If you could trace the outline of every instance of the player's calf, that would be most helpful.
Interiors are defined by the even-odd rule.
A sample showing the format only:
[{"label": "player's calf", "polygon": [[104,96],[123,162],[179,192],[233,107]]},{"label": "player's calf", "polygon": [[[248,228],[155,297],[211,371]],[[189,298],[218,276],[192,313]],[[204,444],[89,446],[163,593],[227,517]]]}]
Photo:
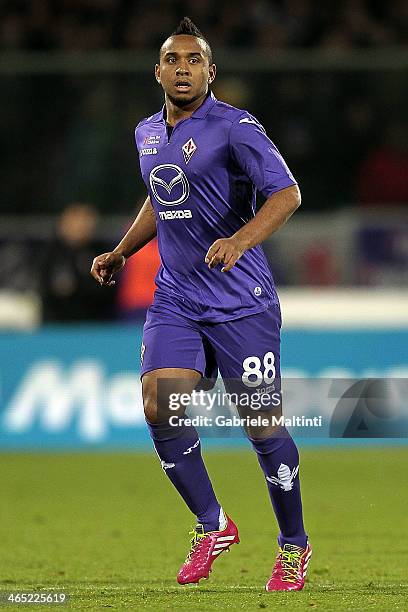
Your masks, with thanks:
[{"label": "player's calf", "polygon": [[264,474],[270,497],[280,529],[279,543],[282,548],[284,544],[294,545],[303,549],[307,546],[307,536],[304,529],[299,476],[299,455],[295,443],[287,430],[282,427],[272,436],[264,439],[250,439],[257,456],[259,464]]}]

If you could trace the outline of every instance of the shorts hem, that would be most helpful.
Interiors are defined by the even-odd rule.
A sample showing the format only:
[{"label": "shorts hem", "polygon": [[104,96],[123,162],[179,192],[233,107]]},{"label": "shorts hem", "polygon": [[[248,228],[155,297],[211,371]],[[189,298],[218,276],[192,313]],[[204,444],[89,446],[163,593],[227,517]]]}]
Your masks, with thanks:
[{"label": "shorts hem", "polygon": [[192,367],[187,367],[173,366],[167,365],[165,366],[153,367],[148,367],[147,369],[140,372],[140,379],[142,379],[144,375],[151,372],[156,370],[167,369],[181,369],[185,370],[186,369],[190,370],[195,371],[201,375],[203,378],[205,373],[201,371],[196,368]]}]

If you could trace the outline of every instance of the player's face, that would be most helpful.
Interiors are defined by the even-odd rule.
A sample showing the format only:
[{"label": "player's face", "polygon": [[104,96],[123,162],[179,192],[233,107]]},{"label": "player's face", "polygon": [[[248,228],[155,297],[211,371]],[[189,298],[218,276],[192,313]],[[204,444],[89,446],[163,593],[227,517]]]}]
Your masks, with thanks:
[{"label": "player's face", "polygon": [[155,75],[157,80],[163,88],[167,96],[176,106],[183,107],[188,105],[204,96],[208,92],[208,87],[215,79],[216,68],[214,64],[209,65],[205,42],[191,35],[177,35],[166,40],[161,50],[160,64],[155,66]]}]

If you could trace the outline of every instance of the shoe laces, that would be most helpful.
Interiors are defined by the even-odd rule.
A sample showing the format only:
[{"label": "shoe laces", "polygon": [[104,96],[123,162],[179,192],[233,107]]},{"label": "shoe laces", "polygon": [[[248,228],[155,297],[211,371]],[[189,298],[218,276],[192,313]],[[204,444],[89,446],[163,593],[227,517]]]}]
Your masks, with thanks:
[{"label": "shoe laces", "polygon": [[202,524],[199,524],[188,533],[191,537],[190,542],[190,550],[187,556],[186,561],[187,562],[191,560],[194,553],[197,549],[198,545],[210,534],[204,532],[204,528]]},{"label": "shoe laces", "polygon": [[300,547],[286,543],[283,548],[279,548],[278,558],[279,558],[283,572],[282,581],[287,582],[296,582],[299,576],[299,570],[304,550]]}]

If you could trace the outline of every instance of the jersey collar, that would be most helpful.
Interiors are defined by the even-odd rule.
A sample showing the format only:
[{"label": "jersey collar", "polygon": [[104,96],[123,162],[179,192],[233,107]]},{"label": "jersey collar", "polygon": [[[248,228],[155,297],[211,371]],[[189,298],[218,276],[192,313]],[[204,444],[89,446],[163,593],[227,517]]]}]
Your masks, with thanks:
[{"label": "jersey collar", "polygon": [[217,100],[211,90],[205,99],[199,108],[194,111],[190,118],[199,119],[205,118],[215,104],[216,104]]},{"label": "jersey collar", "polygon": [[[213,91],[209,91],[206,98],[200,106],[193,113],[188,119],[201,119],[205,118],[217,101],[217,100],[212,92]],[[166,119],[165,105],[163,105],[161,113],[161,118],[165,123]]]}]

